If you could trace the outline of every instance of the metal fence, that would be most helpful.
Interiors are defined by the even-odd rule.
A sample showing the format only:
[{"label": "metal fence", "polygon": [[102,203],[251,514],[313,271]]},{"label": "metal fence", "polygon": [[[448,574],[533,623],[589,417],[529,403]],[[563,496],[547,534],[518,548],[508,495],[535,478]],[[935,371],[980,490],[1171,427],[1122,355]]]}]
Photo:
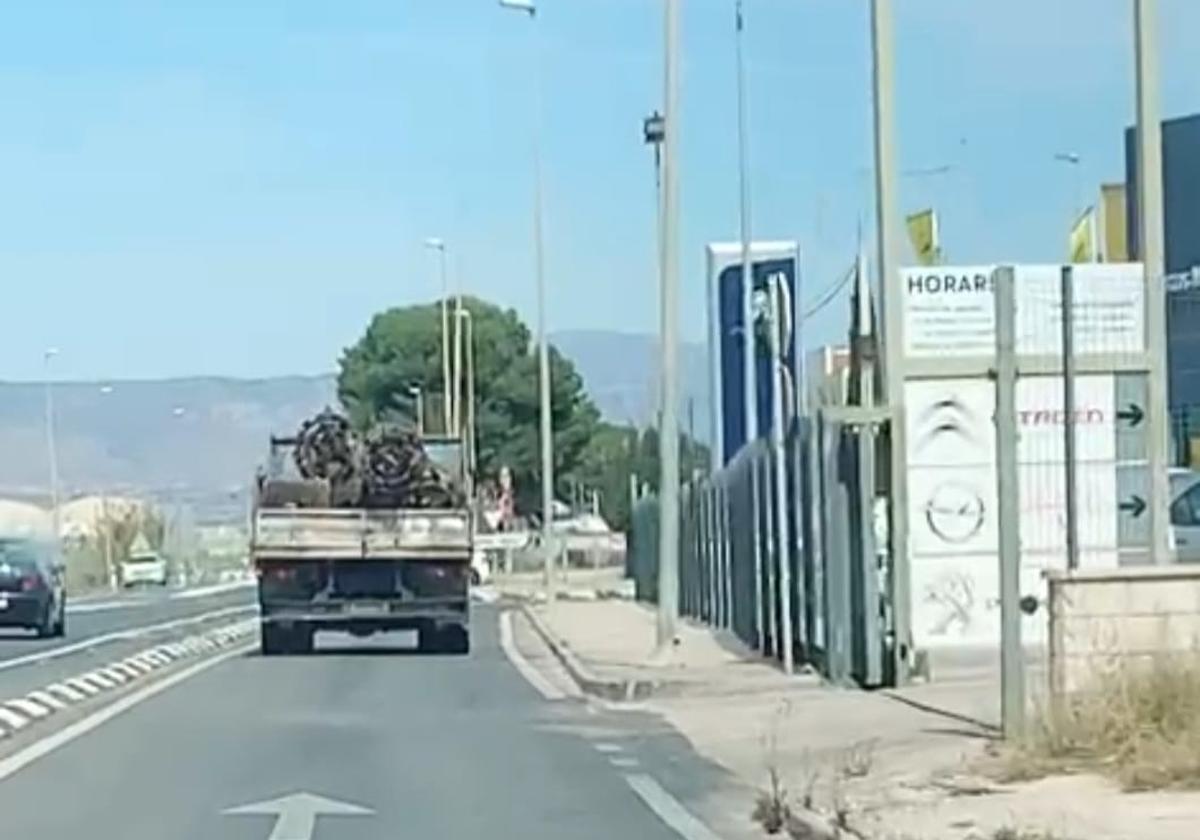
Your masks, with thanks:
[{"label": "metal fence", "polygon": [[[742,642],[789,667],[812,667],[835,681],[873,687],[892,683],[887,636],[886,561],[877,548],[872,475],[878,431],[864,425],[851,428],[819,412],[816,417],[796,420],[784,439],[783,459],[777,459],[768,440],[758,440],[743,448],[727,467],[710,477],[686,485],[681,498],[680,547],[680,614],[733,632]],[[657,600],[659,506],[655,497],[645,497],[635,505],[627,559],[638,599]],[[777,480],[776,466],[784,464],[783,482]],[[776,511],[788,517],[782,528]]]}]

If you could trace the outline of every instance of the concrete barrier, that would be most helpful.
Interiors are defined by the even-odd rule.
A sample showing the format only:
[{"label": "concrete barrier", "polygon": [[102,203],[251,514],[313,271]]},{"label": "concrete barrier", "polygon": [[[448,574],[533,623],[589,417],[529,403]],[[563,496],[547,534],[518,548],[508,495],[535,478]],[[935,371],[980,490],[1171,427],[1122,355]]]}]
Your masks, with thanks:
[{"label": "concrete barrier", "polygon": [[1200,564],[1050,573],[1048,580],[1050,690],[1054,695],[1072,694],[1087,690],[1123,667],[1145,665],[1174,658],[1185,658],[1194,663],[1200,655]]}]

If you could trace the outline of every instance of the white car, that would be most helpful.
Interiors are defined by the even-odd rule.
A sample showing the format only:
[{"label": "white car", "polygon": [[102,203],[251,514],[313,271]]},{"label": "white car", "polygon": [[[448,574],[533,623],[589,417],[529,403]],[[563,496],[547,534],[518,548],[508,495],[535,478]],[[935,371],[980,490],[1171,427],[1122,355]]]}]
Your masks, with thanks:
[{"label": "white car", "polygon": [[486,551],[479,547],[476,547],[472,555],[470,578],[471,584],[477,586],[486,584],[490,578],[491,570],[491,565]]},{"label": "white car", "polygon": [[128,560],[121,563],[120,568],[122,585],[127,588],[139,585],[147,585],[166,586],[168,582],[168,573],[166,561],[156,554],[132,555]]}]

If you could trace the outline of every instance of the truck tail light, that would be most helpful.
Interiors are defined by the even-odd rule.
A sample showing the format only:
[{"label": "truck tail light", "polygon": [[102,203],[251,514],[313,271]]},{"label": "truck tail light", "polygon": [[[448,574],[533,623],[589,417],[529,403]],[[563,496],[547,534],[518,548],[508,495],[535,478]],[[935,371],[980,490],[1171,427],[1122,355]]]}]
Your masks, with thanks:
[{"label": "truck tail light", "polygon": [[21,587],[22,591],[27,592],[36,591],[42,588],[43,584],[43,580],[40,574],[36,573],[31,573],[24,576],[21,580]]}]

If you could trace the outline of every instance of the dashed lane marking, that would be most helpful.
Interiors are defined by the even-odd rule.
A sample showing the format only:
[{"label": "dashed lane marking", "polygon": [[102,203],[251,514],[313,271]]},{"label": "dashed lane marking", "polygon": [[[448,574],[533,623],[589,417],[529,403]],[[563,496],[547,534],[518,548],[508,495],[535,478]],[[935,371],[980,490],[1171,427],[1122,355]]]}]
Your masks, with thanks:
[{"label": "dashed lane marking", "polygon": [[25,716],[31,719],[40,719],[49,716],[54,710],[28,698],[20,698],[11,700],[5,702],[4,706]]}]

